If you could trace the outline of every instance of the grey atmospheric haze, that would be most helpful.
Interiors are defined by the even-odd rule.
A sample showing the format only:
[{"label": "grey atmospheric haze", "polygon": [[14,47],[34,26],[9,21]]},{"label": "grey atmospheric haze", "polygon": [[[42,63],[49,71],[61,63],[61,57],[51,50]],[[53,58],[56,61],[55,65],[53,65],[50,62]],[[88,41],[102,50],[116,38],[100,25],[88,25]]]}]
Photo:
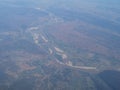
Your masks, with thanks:
[{"label": "grey atmospheric haze", "polygon": [[0,90],[120,90],[120,28],[120,0],[0,0]]}]

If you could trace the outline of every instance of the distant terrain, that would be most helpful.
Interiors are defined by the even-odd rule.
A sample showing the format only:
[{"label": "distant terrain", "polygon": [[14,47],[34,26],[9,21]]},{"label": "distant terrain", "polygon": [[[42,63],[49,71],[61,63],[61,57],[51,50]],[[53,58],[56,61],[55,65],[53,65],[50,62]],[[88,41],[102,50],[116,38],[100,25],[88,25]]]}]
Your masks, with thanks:
[{"label": "distant terrain", "polygon": [[120,5],[119,7],[120,1],[116,0],[83,0],[42,0],[38,1],[32,0],[1,0],[0,3],[0,90],[120,90],[120,85],[119,87],[120,79],[119,77],[120,73]]}]

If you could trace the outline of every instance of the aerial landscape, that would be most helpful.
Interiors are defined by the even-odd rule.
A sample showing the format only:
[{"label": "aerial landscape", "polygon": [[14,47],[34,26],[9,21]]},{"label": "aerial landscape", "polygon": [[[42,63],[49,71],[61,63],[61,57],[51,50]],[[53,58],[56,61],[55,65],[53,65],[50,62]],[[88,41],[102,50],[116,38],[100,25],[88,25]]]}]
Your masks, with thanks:
[{"label": "aerial landscape", "polygon": [[0,0],[0,90],[120,90],[120,0]]}]

